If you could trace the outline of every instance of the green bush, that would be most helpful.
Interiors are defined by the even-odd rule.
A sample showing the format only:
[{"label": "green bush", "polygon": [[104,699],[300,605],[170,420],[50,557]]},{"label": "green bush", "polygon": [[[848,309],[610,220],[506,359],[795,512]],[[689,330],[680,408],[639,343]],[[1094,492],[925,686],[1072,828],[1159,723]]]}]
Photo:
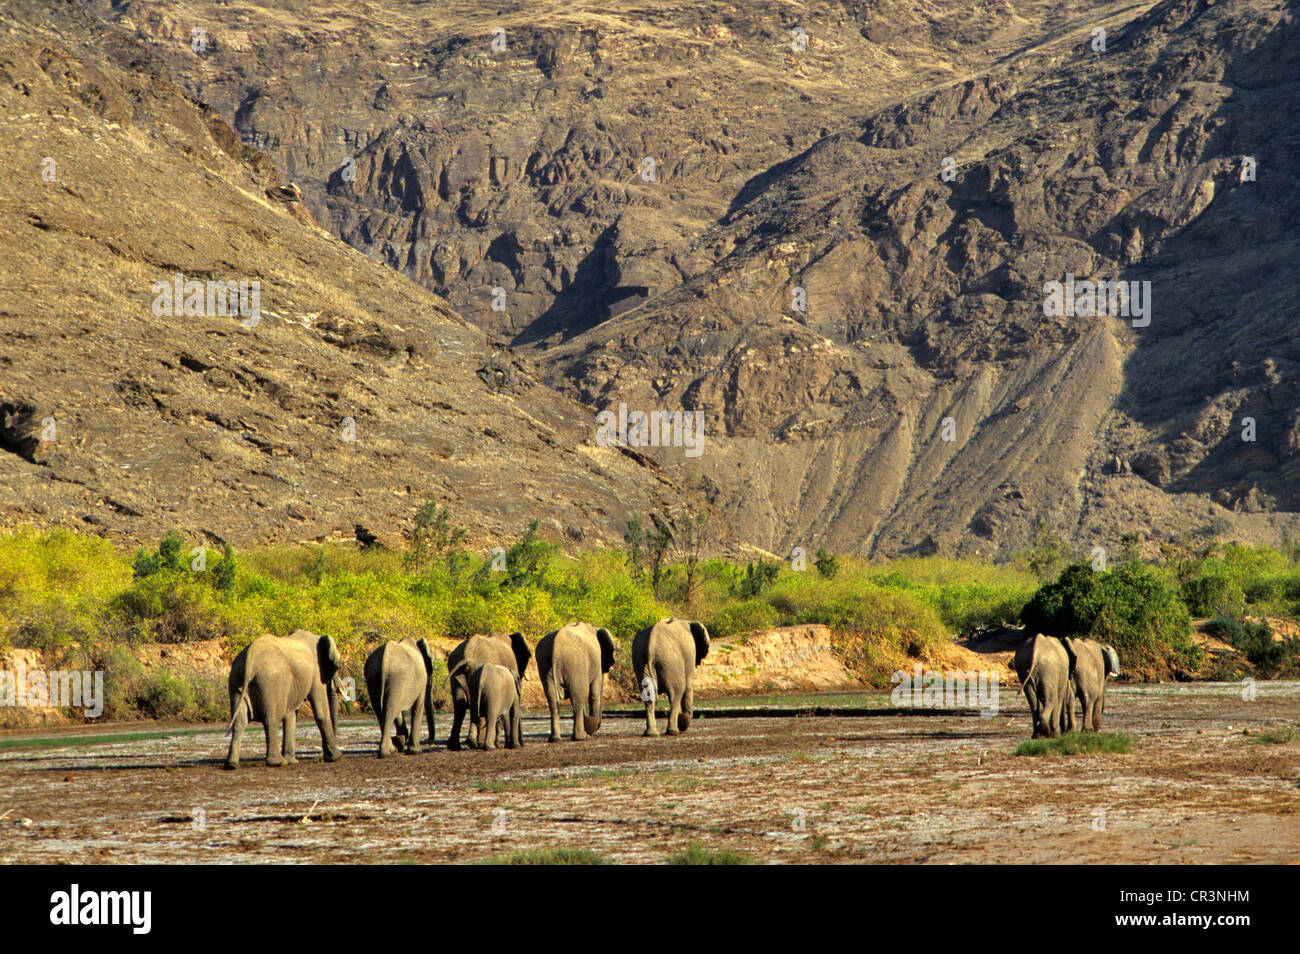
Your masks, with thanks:
[{"label": "green bush", "polygon": [[1086,563],[1069,565],[1056,582],[1041,586],[1025,606],[1020,618],[1028,630],[1058,636],[1087,636],[1113,645],[1127,667],[1163,671],[1193,669],[1200,663],[1200,652],[1190,638],[1190,618],[1186,608],[1174,593],[1143,564],[1127,563],[1108,571],[1095,571]]},{"label": "green bush", "polygon": [[1241,613],[1244,609],[1246,598],[1241,587],[1226,575],[1202,575],[1185,581],[1180,586],[1182,599],[1192,616],[1206,617],[1232,613]]},{"label": "green bush", "polygon": [[1276,639],[1272,629],[1265,623],[1258,623],[1221,615],[1203,624],[1202,630],[1218,635],[1243,654],[1250,663],[1266,677],[1273,677],[1287,673],[1300,671],[1300,637],[1293,636],[1280,640]]},{"label": "green bush", "polygon": [[1077,731],[1063,734],[1054,738],[1026,740],[1019,744],[1014,754],[1020,756],[1097,754],[1101,753],[1122,754],[1130,752],[1134,740],[1128,735],[1121,733],[1097,733]]}]

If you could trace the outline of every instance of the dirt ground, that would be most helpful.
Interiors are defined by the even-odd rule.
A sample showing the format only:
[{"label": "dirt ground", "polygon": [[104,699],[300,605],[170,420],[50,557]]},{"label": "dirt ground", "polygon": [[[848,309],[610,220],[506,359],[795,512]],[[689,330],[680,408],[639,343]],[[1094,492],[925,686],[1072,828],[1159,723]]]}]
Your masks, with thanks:
[{"label": "dirt ground", "polygon": [[[323,764],[314,725],[299,723],[300,764],[271,770],[254,758],[265,749],[260,731],[249,734],[238,773],[219,768],[225,748],[221,727],[152,728],[146,737],[70,745],[68,735],[0,737],[0,862],[472,862],[537,848],[587,848],[620,862],[663,862],[692,843],[779,863],[1078,863],[1283,863],[1300,861],[1300,737],[1276,745],[1253,742],[1265,730],[1294,726],[1300,714],[1300,683],[1261,683],[1255,700],[1244,702],[1240,683],[1111,687],[1105,729],[1127,732],[1136,742],[1130,754],[1019,758],[1012,753],[1029,729],[1023,697],[1004,690],[999,715],[909,715],[699,719],[683,737],[642,738],[639,719],[611,717],[588,742],[547,744],[540,712],[525,721],[526,746],[518,750],[447,752],[442,744],[420,755],[375,759],[376,727],[360,717],[342,725],[343,762]],[[865,693],[831,699],[841,705],[887,704],[887,696]]]}]

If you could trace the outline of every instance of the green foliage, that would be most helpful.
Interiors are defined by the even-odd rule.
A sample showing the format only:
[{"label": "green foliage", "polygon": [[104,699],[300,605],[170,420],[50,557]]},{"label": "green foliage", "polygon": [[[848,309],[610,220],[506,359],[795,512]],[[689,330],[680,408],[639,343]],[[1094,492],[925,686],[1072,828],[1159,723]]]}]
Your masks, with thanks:
[{"label": "green foliage", "polygon": [[556,848],[516,852],[489,859],[483,863],[494,865],[608,865],[612,863],[609,859],[595,851],[584,849]]},{"label": "green foliage", "polygon": [[643,521],[641,515],[634,515],[629,521],[624,536],[624,540],[627,545],[626,554],[628,567],[634,582],[639,584],[644,581],[647,540]]},{"label": "green foliage", "polygon": [[1018,559],[1042,582],[1046,582],[1056,577],[1071,559],[1070,546],[1063,536],[1051,530],[1045,521],[1040,520],[1036,525],[1031,540],[1030,546],[1018,555]]},{"label": "green foliage", "polygon": [[553,546],[538,537],[539,520],[533,520],[527,528],[524,536],[506,551],[506,576],[501,586],[509,589],[516,589],[524,587],[542,587]]},{"label": "green foliage", "polygon": [[1107,571],[1094,571],[1088,564],[1080,563],[1068,566],[1057,581],[1040,587],[1021,612],[1022,623],[1031,631],[1057,636],[1087,636],[1114,646],[1127,666],[1163,671],[1196,667],[1201,654],[1191,641],[1189,612],[1172,590],[1142,564],[1128,563]]},{"label": "green foliage", "polygon": [[839,569],[839,558],[829,553],[824,547],[819,547],[815,556],[814,566],[821,577],[828,580],[834,579]]},{"label": "green foliage", "polygon": [[1181,597],[1192,616],[1205,617],[1243,612],[1245,604],[1245,596],[1240,586],[1226,575],[1215,574],[1195,577],[1182,582],[1180,588]]},{"label": "green foliage", "polygon": [[1253,744],[1286,744],[1300,739],[1300,728],[1293,726],[1282,726],[1275,728],[1269,729],[1249,737],[1247,741]]},{"label": "green foliage", "polygon": [[692,841],[685,849],[670,856],[667,862],[670,865],[754,865],[758,863],[755,859],[745,854],[723,849],[710,849]]},{"label": "green foliage", "polygon": [[1246,657],[1247,661],[1267,678],[1300,671],[1300,637],[1292,636],[1282,639],[1275,638],[1272,628],[1265,623],[1237,619],[1230,616],[1218,616],[1202,626],[1203,631],[1213,633],[1221,637]]},{"label": "green foliage", "polygon": [[452,567],[460,564],[461,552],[457,549],[466,536],[466,529],[452,526],[450,510],[431,501],[424,504],[416,511],[413,528],[408,532],[408,549],[404,557],[404,564],[410,573],[423,573],[430,560],[449,560]]},{"label": "green foliage", "polygon": [[1060,755],[1065,756],[1084,754],[1126,754],[1132,749],[1133,738],[1123,733],[1096,733],[1076,731],[1063,734],[1055,738],[1026,740],[1020,743],[1014,754],[1020,756]]},{"label": "green foliage", "polygon": [[755,562],[751,561],[747,564],[744,574],[738,582],[735,590],[739,596],[746,598],[759,596],[775,582],[780,572],[780,564],[776,562],[762,560]]}]

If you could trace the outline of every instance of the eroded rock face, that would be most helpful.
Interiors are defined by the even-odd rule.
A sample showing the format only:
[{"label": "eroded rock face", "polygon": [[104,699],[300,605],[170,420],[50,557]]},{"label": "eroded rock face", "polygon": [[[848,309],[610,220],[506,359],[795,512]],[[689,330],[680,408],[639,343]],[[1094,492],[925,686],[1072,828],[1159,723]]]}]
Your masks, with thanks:
[{"label": "eroded rock face", "polygon": [[[154,540],[173,525],[199,539],[250,543],[330,539],[393,543],[424,501],[440,500],[478,543],[517,534],[536,515],[548,535],[618,541],[629,513],[689,498],[666,476],[612,449],[591,446],[591,413],[544,385],[529,360],[492,345],[439,298],[343,244],[301,216],[267,156],[244,144],[218,114],[187,97],[138,43],[72,5],[20,1],[0,9],[0,159],[15,179],[0,217],[5,262],[0,290],[0,525],[32,521],[96,530],[124,540]],[[161,309],[178,273],[183,281],[258,283],[258,310],[237,311],[246,297],[232,296],[215,312],[211,288],[191,304],[188,291]]]},{"label": "eroded rock face", "polygon": [[[704,410],[710,446],[698,460],[672,448],[645,453],[702,490],[744,539],[782,554],[794,546],[876,553],[932,551],[1007,554],[1044,518],[1082,546],[1111,542],[1135,527],[1160,534],[1227,518],[1238,535],[1266,540],[1299,508],[1297,354],[1289,271],[1299,252],[1296,157],[1276,130],[1295,126],[1298,43],[1294,15],[1282,0],[991,4],[807,4],[798,19],[779,3],[628,6],[579,2],[547,13],[453,4],[264,3],[231,8],[211,0],[160,3],[90,4],[124,33],[147,41],[177,77],[303,187],[303,206],[349,244],[447,297],[476,326],[533,354],[539,379],[587,405]],[[1150,321],[1043,314],[1044,283],[1069,277],[1150,282]],[[479,378],[502,395],[523,378],[509,363],[478,362]],[[206,25],[209,48],[196,54],[189,42],[195,25]],[[375,345],[379,356],[403,351],[400,340]],[[109,95],[99,109],[127,108]]]}]

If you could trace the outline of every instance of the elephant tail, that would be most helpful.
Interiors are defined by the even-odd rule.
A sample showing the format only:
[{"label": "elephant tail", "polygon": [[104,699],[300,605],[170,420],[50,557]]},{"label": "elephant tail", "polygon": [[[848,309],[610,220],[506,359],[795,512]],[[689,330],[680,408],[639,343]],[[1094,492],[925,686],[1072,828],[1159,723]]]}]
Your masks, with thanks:
[{"label": "elephant tail", "polygon": [[227,726],[225,734],[230,736],[233,732],[235,723],[241,711],[246,711],[248,719],[251,721],[253,715],[250,701],[248,697],[248,682],[246,678],[239,695],[236,701],[232,704],[231,709],[232,714],[230,721]]}]

